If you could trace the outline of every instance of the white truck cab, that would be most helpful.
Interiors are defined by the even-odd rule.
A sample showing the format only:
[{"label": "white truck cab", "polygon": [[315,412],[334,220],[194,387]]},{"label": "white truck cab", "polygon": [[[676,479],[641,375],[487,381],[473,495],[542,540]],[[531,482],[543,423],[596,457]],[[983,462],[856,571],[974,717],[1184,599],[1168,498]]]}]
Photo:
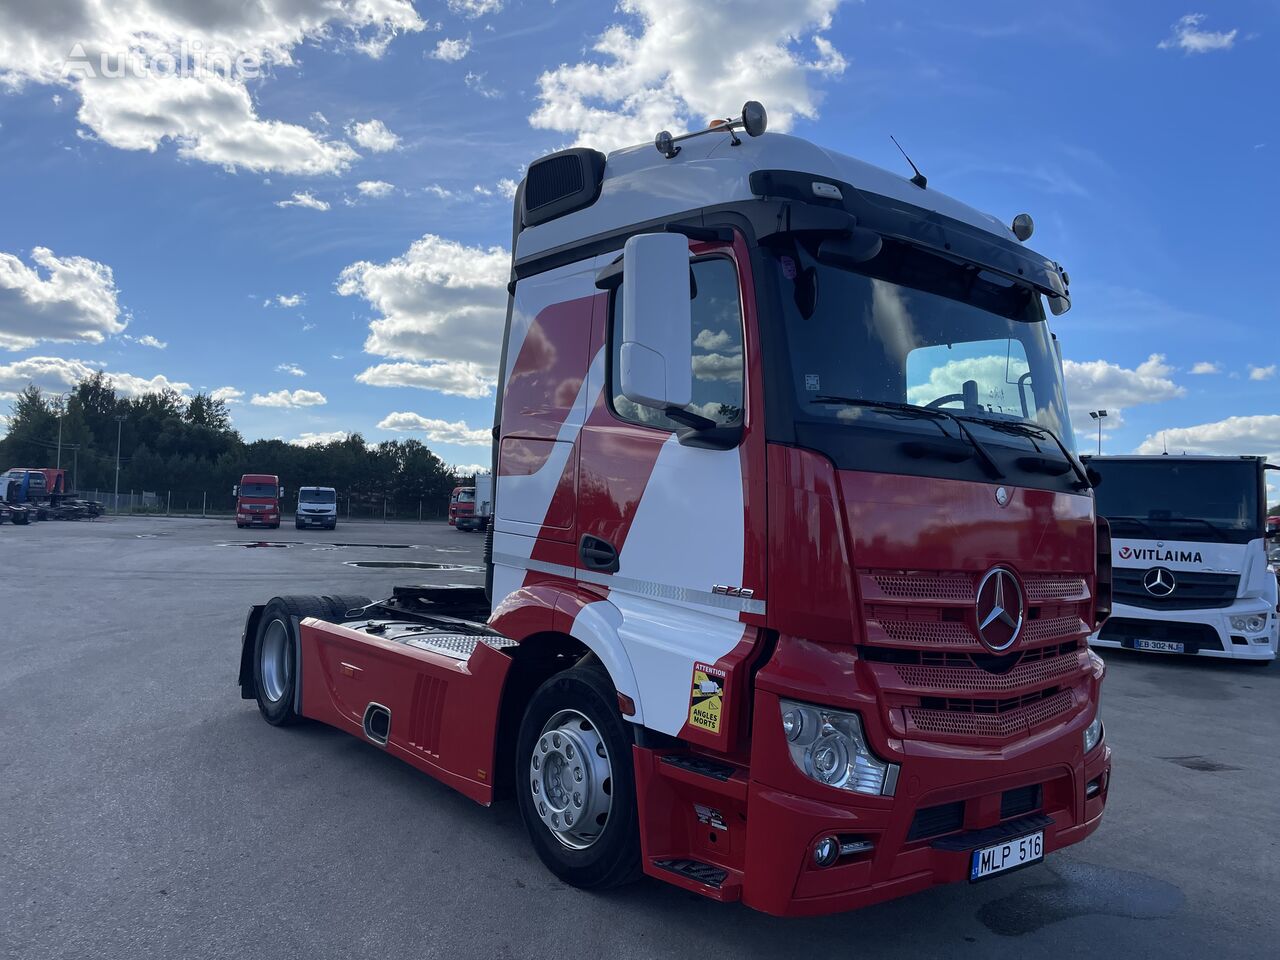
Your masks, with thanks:
[{"label": "white truck cab", "polygon": [[1269,562],[1265,523],[1265,460],[1257,456],[1092,456],[1087,463],[1102,476],[1095,493],[1099,512],[1111,524],[1114,602],[1112,616],[1090,638],[1091,645],[1153,652],[1267,661],[1275,659],[1280,629],[1277,576]]},{"label": "white truck cab", "polygon": [[336,529],[337,517],[337,501],[335,488],[314,486],[299,487],[295,520],[296,528],[301,529],[314,526],[331,530]]}]

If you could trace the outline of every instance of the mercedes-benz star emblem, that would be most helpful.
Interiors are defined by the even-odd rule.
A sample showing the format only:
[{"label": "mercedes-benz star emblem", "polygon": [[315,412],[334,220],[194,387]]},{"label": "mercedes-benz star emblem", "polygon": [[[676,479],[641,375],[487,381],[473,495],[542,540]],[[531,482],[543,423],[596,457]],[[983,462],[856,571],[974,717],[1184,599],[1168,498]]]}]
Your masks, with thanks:
[{"label": "mercedes-benz star emblem", "polygon": [[976,602],[978,633],[982,644],[994,652],[1001,652],[1011,647],[1019,636],[1024,619],[1024,599],[1019,583],[1010,570],[996,566],[985,574],[978,586]]},{"label": "mercedes-benz star emblem", "polygon": [[1147,571],[1143,578],[1143,585],[1147,592],[1154,597],[1163,598],[1170,596],[1176,588],[1176,580],[1172,572],[1166,568],[1156,567]]}]

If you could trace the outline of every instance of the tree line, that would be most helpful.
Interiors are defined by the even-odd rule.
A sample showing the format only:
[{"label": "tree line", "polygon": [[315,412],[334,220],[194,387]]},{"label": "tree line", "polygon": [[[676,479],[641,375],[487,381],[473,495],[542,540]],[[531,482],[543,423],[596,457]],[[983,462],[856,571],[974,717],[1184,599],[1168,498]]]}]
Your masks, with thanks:
[{"label": "tree line", "polygon": [[208,492],[210,510],[227,510],[232,506],[231,489],[245,473],[279,474],[290,502],[301,485],[335,486],[344,505],[349,497],[352,513],[368,515],[381,511],[385,500],[390,514],[416,516],[421,502],[424,516],[443,516],[452,487],[469,479],[459,477],[420,441],[413,439],[385,441],[369,446],[358,432],[324,444],[304,446],[273,439],[246,442],[233,427],[226,402],[202,392],[188,398],[169,390],[128,397],[117,394],[108,375],[98,372],[79,381],[68,396],[49,396],[31,384],[13,400],[7,434],[0,442],[0,468],[56,466],[61,431],[61,467],[67,471],[68,486],[81,491],[113,491],[116,481],[117,443],[119,447],[119,491],[154,491],[163,499],[169,491],[189,497]]}]

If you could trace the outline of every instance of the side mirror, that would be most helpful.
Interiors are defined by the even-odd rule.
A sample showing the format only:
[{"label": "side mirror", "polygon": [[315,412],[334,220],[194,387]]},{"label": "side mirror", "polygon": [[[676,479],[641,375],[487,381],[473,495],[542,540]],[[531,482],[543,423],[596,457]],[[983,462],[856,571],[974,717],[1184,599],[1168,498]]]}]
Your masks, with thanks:
[{"label": "side mirror", "polygon": [[618,375],[621,394],[633,403],[661,410],[686,407],[692,400],[692,315],[688,240],[678,233],[640,234],[627,240],[624,249],[623,317]]},{"label": "side mirror", "polygon": [[281,485],[279,488],[278,497],[282,499],[285,497],[285,488]]},{"label": "side mirror", "polygon": [[238,485],[233,485],[232,490],[232,497],[238,497],[238,493],[239,487]]}]

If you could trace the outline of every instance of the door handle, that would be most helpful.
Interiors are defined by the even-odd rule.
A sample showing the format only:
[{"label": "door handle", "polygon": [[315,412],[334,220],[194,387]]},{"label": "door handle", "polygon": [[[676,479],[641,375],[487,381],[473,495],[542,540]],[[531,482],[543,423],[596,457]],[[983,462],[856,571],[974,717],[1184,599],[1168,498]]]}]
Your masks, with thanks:
[{"label": "door handle", "polygon": [[619,559],[618,552],[614,546],[607,541],[591,535],[582,535],[579,546],[579,555],[582,565],[585,569],[598,572],[613,573],[617,572],[619,568]]}]

